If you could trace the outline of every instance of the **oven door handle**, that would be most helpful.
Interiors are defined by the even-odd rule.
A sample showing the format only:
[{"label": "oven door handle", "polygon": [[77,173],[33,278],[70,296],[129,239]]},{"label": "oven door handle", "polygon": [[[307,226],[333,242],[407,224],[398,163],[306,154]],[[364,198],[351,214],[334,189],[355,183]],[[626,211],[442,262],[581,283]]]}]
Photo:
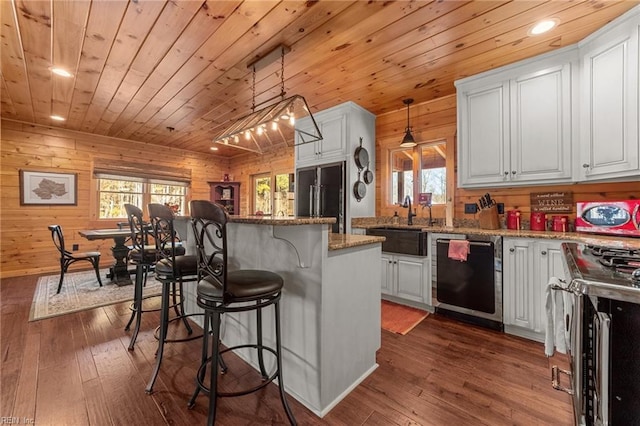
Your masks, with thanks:
[{"label": "oven door handle", "polygon": [[574,390],[564,387],[560,385],[559,374],[562,373],[566,375],[572,380],[572,372],[570,371],[559,368],[557,365],[553,365],[551,371],[552,387],[557,390],[564,392],[570,395],[574,395]]},{"label": "oven door handle", "polygon": [[610,340],[610,333],[611,319],[609,315],[605,313],[598,312],[599,321],[600,321],[598,345],[599,366],[598,366],[600,373],[600,398],[598,411],[601,417],[600,420],[604,426],[609,423],[609,382],[610,362],[609,358]]}]

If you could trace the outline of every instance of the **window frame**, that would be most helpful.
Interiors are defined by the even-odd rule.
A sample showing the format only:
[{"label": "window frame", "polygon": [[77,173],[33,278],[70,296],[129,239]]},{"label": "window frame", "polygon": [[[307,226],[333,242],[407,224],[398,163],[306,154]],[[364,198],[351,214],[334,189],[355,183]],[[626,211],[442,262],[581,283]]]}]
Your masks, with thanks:
[{"label": "window frame", "polygon": [[[269,177],[270,185],[270,201],[271,213],[263,213],[266,216],[276,217],[280,211],[275,211],[276,205],[276,199],[275,201],[276,193],[277,177],[283,175],[289,175],[289,187],[291,187],[294,174],[288,171],[281,171],[279,172],[270,172],[258,173],[250,175],[251,188],[250,209],[251,214],[255,214],[257,212],[256,193],[256,180],[262,178]],[[284,217],[288,217],[295,216],[295,211],[292,206],[291,215],[287,210]],[[287,205],[289,200],[287,197]],[[287,192],[293,192],[292,190]]]},{"label": "window frame", "polygon": [[[184,194],[178,196],[183,198],[182,209],[176,212],[176,216],[186,215],[190,198],[190,182],[155,178],[113,174],[99,173],[94,173],[95,183],[95,202],[91,204],[95,205],[95,220],[101,223],[110,222],[114,221],[119,222],[126,220],[126,216],[120,217],[100,217],[101,211],[100,205],[102,192],[100,186],[100,180],[105,179],[116,180],[130,182],[138,182],[142,184],[142,192],[137,194],[142,195],[142,206],[140,206],[144,215],[148,214],[148,204],[151,203],[152,196],[157,195],[151,192],[152,185],[156,184],[163,185],[184,187]],[[123,194],[122,192],[109,191],[110,193]]]},{"label": "window frame", "polygon": [[[413,179],[411,199],[413,205],[417,205],[418,195],[423,184],[422,179],[422,148],[426,146],[433,146],[441,144],[448,148],[448,139],[443,137],[418,143],[413,147],[409,148],[397,147],[388,149],[387,166],[389,172],[387,186],[387,194],[385,204],[389,207],[397,206],[393,199],[393,154],[404,151],[411,152],[412,160],[412,173]],[[453,160],[448,157],[454,154],[449,150],[447,150],[445,161],[445,186],[444,203],[433,204],[433,208],[446,208],[450,200],[454,195],[450,193],[450,179],[452,179],[451,172],[447,166]],[[402,203],[401,199],[398,203]]]}]

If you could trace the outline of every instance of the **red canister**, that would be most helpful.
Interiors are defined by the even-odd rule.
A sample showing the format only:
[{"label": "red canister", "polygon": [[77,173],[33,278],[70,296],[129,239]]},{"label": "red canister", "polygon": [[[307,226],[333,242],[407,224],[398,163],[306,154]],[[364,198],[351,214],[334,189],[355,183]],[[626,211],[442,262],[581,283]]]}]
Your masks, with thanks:
[{"label": "red canister", "polygon": [[530,229],[536,231],[545,231],[546,229],[546,217],[545,213],[541,212],[532,212],[530,218]]},{"label": "red canister", "polygon": [[568,231],[568,223],[569,221],[568,216],[553,216],[552,229],[557,232],[564,232]]},{"label": "red canister", "polygon": [[520,218],[521,214],[519,210],[509,210],[508,212],[507,210],[507,215],[506,219],[507,229],[510,229],[515,230],[520,229]]}]

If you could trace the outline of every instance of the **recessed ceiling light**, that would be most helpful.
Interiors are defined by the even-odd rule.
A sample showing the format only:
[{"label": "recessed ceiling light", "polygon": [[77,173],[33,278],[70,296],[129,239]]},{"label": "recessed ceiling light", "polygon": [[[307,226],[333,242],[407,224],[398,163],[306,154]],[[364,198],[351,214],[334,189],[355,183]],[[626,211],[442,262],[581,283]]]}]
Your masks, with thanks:
[{"label": "recessed ceiling light", "polygon": [[57,115],[51,115],[50,118],[57,121],[65,121],[65,118],[61,116]]},{"label": "recessed ceiling light", "polygon": [[211,149],[209,150],[216,151],[218,150],[218,147],[213,146],[209,148]]},{"label": "recessed ceiling light", "polygon": [[63,77],[70,78],[68,77],[73,77],[73,75],[67,71],[61,68],[54,67],[50,70],[55,74]]},{"label": "recessed ceiling light", "polygon": [[559,21],[556,19],[546,19],[535,24],[529,31],[530,35],[537,35],[545,33],[549,31],[558,25]]}]

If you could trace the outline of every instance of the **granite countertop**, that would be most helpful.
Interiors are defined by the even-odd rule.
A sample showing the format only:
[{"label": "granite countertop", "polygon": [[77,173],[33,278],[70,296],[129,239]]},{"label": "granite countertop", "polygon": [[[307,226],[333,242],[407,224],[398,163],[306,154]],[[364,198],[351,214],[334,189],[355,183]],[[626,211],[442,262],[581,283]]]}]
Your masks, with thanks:
[{"label": "granite countertop", "polygon": [[604,235],[590,234],[575,232],[563,232],[541,231],[521,230],[499,229],[487,229],[464,227],[431,226],[419,225],[400,225],[368,223],[364,224],[352,225],[352,228],[369,229],[373,228],[392,227],[402,229],[418,229],[429,232],[438,233],[463,234],[484,235],[523,238],[535,238],[576,241],[587,244],[600,245],[630,249],[640,249],[640,238]]},{"label": "granite countertop", "polygon": [[377,236],[364,235],[344,234],[339,234],[329,233],[329,250],[338,250],[353,247],[372,244],[385,242],[385,237]]},{"label": "granite countertop", "polygon": [[230,223],[239,223],[252,224],[267,225],[288,226],[297,225],[320,224],[332,224],[336,222],[336,218],[332,217],[288,217],[284,217],[276,216],[278,217],[264,216],[240,216],[232,215],[228,217]]}]

